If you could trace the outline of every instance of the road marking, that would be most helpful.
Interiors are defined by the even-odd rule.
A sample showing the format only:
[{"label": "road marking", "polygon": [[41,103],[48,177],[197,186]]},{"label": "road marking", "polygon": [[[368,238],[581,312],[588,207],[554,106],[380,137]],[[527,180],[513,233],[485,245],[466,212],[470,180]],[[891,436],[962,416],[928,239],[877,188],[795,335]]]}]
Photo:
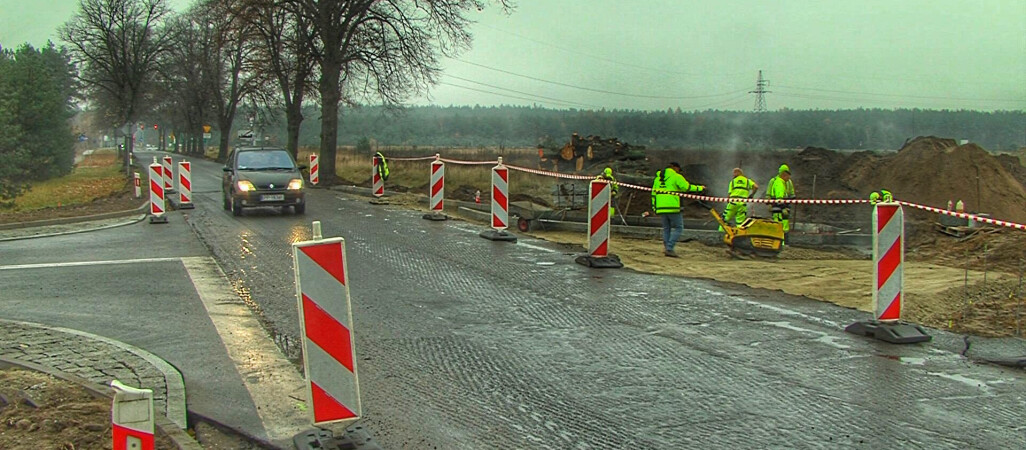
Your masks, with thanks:
[{"label": "road marking", "polygon": [[306,388],[302,375],[279,351],[248,306],[229,288],[230,283],[215,261],[209,257],[186,257],[181,260],[203,304],[255,405],[258,414],[271,441],[291,440],[293,436],[310,428],[309,415],[297,405],[306,399]]},{"label": "road marking", "polygon": [[19,270],[49,268],[74,267],[84,266],[134,264],[141,263],[170,262],[177,262],[183,258],[144,258],[142,259],[118,260],[84,261],[78,262],[48,263],[13,265],[0,266],[0,270]]}]

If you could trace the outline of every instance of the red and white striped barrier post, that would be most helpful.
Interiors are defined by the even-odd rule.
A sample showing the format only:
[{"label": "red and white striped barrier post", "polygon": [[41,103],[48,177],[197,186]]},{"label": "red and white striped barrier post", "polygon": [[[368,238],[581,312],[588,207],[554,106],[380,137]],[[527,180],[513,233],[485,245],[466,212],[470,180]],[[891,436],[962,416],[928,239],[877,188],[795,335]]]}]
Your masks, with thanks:
[{"label": "red and white striped barrier post", "polygon": [[379,166],[381,163],[380,159],[377,156],[373,157],[372,170],[372,195],[377,198],[383,197],[384,193],[384,181],[381,176],[379,172]]},{"label": "red and white striped barrier post", "polygon": [[517,238],[506,231],[509,223],[508,204],[508,191],[509,169],[502,164],[502,158],[499,156],[497,165],[492,168],[491,182],[492,186],[491,193],[491,224],[492,230],[487,230],[481,233],[480,236],[491,240],[516,242]]},{"label": "red and white striped barrier post", "polygon": [[139,172],[133,172],[134,192],[136,199],[141,198],[141,178]]},{"label": "red and white striped barrier post", "polygon": [[310,183],[313,185],[317,185],[319,182],[319,161],[318,156],[315,152],[309,155],[310,163]]},{"label": "red and white striped barrier post", "polygon": [[149,166],[150,204],[150,212],[149,223],[167,223],[165,207],[165,195],[163,179],[163,166],[155,161],[154,163]]},{"label": "red and white striped barrier post", "polygon": [[869,321],[860,321],[848,326],[846,331],[876,338],[890,343],[912,343],[928,341],[932,338],[919,326],[900,322],[903,290],[904,228],[903,210],[900,204],[896,202],[876,203],[873,212],[873,281],[873,301],[874,319]]},{"label": "red and white striped barrier post", "polygon": [[443,221],[449,219],[444,213],[444,180],[445,166],[444,162],[440,160],[440,154],[435,155],[436,160],[431,163],[431,169],[429,189],[429,205],[431,212],[423,216],[424,219],[436,221]]},{"label": "red and white striped barrier post", "polygon": [[151,450],[155,449],[154,432],[154,414],[152,390],[129,387],[114,379],[109,385],[115,390],[115,394],[112,406],[112,428],[113,450]]},{"label": "red and white striped barrier post", "polygon": [[174,182],[173,175],[173,162],[171,156],[164,156],[162,160],[163,162],[163,186],[166,193],[170,194],[175,193],[173,182]]},{"label": "red and white striped barrier post", "polygon": [[322,239],[319,222],[313,222],[313,240],[294,243],[293,248],[295,275],[301,331],[303,336],[303,355],[308,391],[309,407],[314,425],[338,422],[354,422],[360,418],[361,409],[351,305],[344,238]]},{"label": "red and white striped barrier post", "polygon": [[194,209],[195,207],[191,200],[191,195],[192,191],[191,186],[191,163],[184,160],[179,162],[178,178],[179,196],[179,202],[178,209]]},{"label": "red and white striped barrier post", "polygon": [[589,184],[589,219],[588,254],[580,256],[575,260],[579,263],[590,267],[607,268],[617,268],[624,267],[617,256],[609,254],[608,249],[610,235],[611,219],[609,212],[611,193],[610,184],[604,180],[592,180]]}]

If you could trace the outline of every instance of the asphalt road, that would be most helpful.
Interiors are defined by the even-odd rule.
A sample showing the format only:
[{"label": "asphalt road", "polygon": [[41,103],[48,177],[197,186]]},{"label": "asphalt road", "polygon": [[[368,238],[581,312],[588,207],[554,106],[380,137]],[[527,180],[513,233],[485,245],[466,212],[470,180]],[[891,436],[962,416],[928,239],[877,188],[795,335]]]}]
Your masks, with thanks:
[{"label": "asphalt road", "polygon": [[960,354],[965,348],[961,337],[935,331],[935,341],[926,345],[894,346],[843,333],[843,327],[866,314],[810,300],[680,278],[641,274],[626,270],[592,270],[573,263],[574,249],[522,237],[519,244],[490,242],[476,236],[483,226],[455,221],[440,223],[421,220],[420,213],[370,204],[365,199],[311,188],[305,217],[269,208],[250,210],[238,218],[221,209],[218,164],[194,162],[195,209],[188,221],[291,358],[299,359],[298,328],[290,243],[310,238],[310,221],[321,220],[325,236],[346,238],[365,425],[384,448],[884,448],[1026,448],[1026,424],[1021,420],[1026,401],[1022,371],[973,362]]}]

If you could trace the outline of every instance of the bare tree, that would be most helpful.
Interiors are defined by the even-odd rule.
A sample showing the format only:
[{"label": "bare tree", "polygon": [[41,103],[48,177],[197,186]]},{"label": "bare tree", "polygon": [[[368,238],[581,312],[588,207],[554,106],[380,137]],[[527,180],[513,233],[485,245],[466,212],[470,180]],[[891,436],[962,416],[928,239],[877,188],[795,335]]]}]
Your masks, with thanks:
[{"label": "bare tree", "polygon": [[167,97],[168,105],[168,115],[171,119],[176,139],[176,144],[184,146],[183,153],[203,154],[203,127],[209,119],[212,106],[206,91],[209,82],[206,56],[209,50],[209,36],[211,32],[205,23],[199,23],[194,16],[181,15],[175,18],[170,25],[173,29],[174,41],[168,56],[161,66],[160,72],[170,92]]},{"label": "bare tree", "polygon": [[[347,97],[380,101],[387,106],[399,105],[411,96],[423,93],[435,82],[439,69],[438,59],[440,55],[454,55],[469,47],[471,37],[467,29],[470,22],[466,15],[469,11],[484,9],[486,0],[285,0],[300,16],[309,22],[315,37],[313,54],[321,72],[318,85],[322,108],[321,121],[321,180],[329,185],[336,181],[335,164],[340,102]],[[511,9],[510,0],[496,0],[505,9]]]},{"label": "bare tree", "polygon": [[312,86],[315,64],[312,56],[313,34],[307,18],[281,6],[279,0],[243,0],[237,5],[238,13],[254,27],[261,44],[255,57],[257,64],[271,82],[277,86],[279,95],[270,97],[276,100],[265,99],[265,104],[280,103],[284,108],[286,117],[287,135],[286,148],[294,157],[298,157],[298,147],[300,128],[304,117],[302,113],[303,101],[308,91]]},{"label": "bare tree", "polygon": [[[154,69],[159,59],[168,50],[169,30],[161,24],[171,12],[165,0],[80,0],[78,12],[59,29],[60,38],[70,45],[73,57],[82,69],[79,74],[80,80],[89,91],[89,97],[103,107],[113,124],[130,134],[143,109],[143,97],[153,80]],[[130,156],[133,140],[126,134],[124,158],[126,173],[130,172]]]}]

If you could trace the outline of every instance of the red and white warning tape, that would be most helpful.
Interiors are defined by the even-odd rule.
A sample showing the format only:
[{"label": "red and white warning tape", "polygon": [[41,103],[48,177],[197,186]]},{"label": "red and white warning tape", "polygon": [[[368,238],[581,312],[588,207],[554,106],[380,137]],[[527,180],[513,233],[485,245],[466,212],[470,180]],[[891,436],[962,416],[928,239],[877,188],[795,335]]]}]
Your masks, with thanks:
[{"label": "red and white warning tape", "polygon": [[1022,230],[1026,230],[1026,225],[1007,221],[999,220],[968,213],[952,211],[898,200],[897,202],[905,206],[955,217],[972,220],[993,225],[1017,229]]},{"label": "red and white warning tape", "polygon": [[[1026,225],[1007,221],[999,220],[972,214],[952,211],[903,201],[896,201],[905,206],[994,225],[1022,230],[1026,230]],[[779,200],[753,198],[743,199],[708,196],[684,193],[674,193],[683,198],[711,202],[726,203],[742,200],[747,203],[757,203],[766,204],[779,203]],[[786,203],[804,205],[846,205],[869,204],[869,200],[865,199],[789,199]],[[509,169],[527,173],[558,178],[576,180],[593,180],[593,176],[558,173],[506,164]],[[496,164],[496,161],[468,161],[440,158],[444,162],[456,164],[473,165]],[[616,182],[618,186],[644,191],[652,192],[653,188],[621,182]],[[414,158],[390,158],[394,160],[401,160],[410,161],[435,159],[435,156]]]},{"label": "red and white warning tape", "polygon": [[412,161],[433,160],[437,158],[433,156],[415,157],[387,157],[387,161]]},{"label": "red and white warning tape", "polygon": [[474,161],[458,160],[446,158],[438,158],[442,161],[449,163],[461,165],[494,165],[498,164],[498,160],[482,161]]}]

